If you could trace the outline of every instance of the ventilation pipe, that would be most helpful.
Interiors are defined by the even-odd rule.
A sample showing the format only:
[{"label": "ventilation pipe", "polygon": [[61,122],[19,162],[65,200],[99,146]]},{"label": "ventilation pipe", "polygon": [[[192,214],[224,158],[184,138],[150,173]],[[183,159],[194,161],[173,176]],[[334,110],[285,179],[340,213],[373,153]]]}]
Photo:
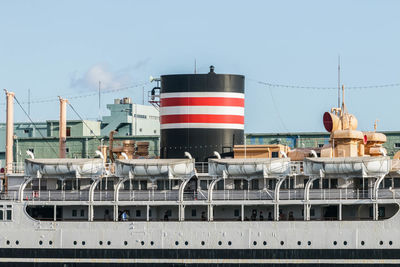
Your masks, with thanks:
[{"label": "ventilation pipe", "polygon": [[[14,127],[13,121],[14,113],[14,106],[13,106],[15,94],[4,89],[6,96],[7,100],[6,101],[6,167],[6,174],[12,174],[13,153],[13,149]],[[7,181],[5,181],[5,187],[7,187]]]},{"label": "ventilation pipe", "polygon": [[184,156],[190,159],[192,159],[192,157],[190,153],[188,152],[184,152]]},{"label": "ventilation pipe", "polygon": [[285,158],[287,158],[287,154],[283,151],[280,151],[280,154]]},{"label": "ventilation pipe", "polygon": [[30,156],[31,159],[34,159],[34,153],[28,150],[27,149],[26,153],[29,157]]},{"label": "ventilation pipe", "polygon": [[68,100],[63,98],[59,97],[60,105],[60,109],[59,128],[59,158],[65,158],[66,156],[66,105],[68,102]]},{"label": "ventilation pipe", "polygon": [[216,151],[213,152],[213,154],[218,158],[216,159],[221,159],[221,155]]},{"label": "ventilation pipe", "polygon": [[313,157],[317,158],[318,156],[315,150],[311,150],[310,152],[313,156]]}]

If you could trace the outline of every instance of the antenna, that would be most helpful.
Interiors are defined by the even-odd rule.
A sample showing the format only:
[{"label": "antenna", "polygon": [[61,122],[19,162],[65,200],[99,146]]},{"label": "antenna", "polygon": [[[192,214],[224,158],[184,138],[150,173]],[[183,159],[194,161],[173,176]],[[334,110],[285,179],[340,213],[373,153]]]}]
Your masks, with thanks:
[{"label": "antenna", "polygon": [[28,89],[28,114],[30,117],[30,89]]},{"label": "antenna", "polygon": [[197,70],[196,58],[195,60],[194,58],[194,74],[196,74]]},{"label": "antenna", "polygon": [[143,85],[142,90],[142,105],[144,105],[145,92],[145,88]]},{"label": "antenna", "polygon": [[98,94],[98,112],[99,120],[101,120],[101,81],[99,81]]},{"label": "antenna", "polygon": [[340,83],[341,85],[340,76],[341,72],[340,65],[340,55],[338,55],[338,107],[340,107]]}]

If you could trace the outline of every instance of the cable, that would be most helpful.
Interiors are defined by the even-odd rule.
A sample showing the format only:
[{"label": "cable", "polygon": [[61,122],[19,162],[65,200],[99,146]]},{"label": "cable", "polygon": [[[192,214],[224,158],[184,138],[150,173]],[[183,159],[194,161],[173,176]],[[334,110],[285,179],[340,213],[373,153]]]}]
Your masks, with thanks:
[{"label": "cable", "polygon": [[[101,91],[100,93],[102,94],[106,94],[130,89],[143,86],[149,84],[149,82],[140,82],[142,83],[130,85],[122,87],[114,88],[109,88]],[[38,99],[28,102],[21,102],[22,104],[26,104],[30,103],[31,104],[44,103],[55,102],[59,101],[58,96],[57,97],[53,97]],[[70,99],[75,99],[84,98],[92,96],[98,96],[98,92],[94,92],[96,93],[81,94],[75,95],[64,95]],[[5,105],[5,103],[0,103],[0,105]]]},{"label": "cable", "polygon": [[271,88],[267,88],[269,89],[270,96],[271,94],[271,99],[275,108],[278,118],[283,128],[287,133],[288,131],[280,115],[280,113],[275,101],[274,96],[273,96]]},{"label": "cable", "polygon": [[[301,89],[323,90],[337,90],[337,87],[329,87],[309,86],[292,85],[284,84],[279,84],[261,81],[249,78],[247,79],[249,80],[270,87],[294,88]],[[394,83],[390,84],[375,85],[365,86],[347,86],[346,89],[353,89],[351,90],[358,89],[372,89],[395,87],[400,87],[400,83]]]},{"label": "cable", "polygon": [[54,148],[55,147],[51,146],[49,142],[47,142],[47,141],[41,132],[42,131],[39,131],[35,124],[32,120],[31,118],[22,106],[16,97],[14,95],[14,98],[16,102],[20,107],[28,118],[36,130],[40,134],[43,139],[53,151],[57,157],[58,155],[58,154]]},{"label": "cable", "polygon": [[94,133],[93,131],[85,121],[75,109],[69,101],[67,102],[68,104],[75,113],[81,120],[85,126],[89,129],[91,134],[100,142],[100,141],[99,137],[95,134]]}]

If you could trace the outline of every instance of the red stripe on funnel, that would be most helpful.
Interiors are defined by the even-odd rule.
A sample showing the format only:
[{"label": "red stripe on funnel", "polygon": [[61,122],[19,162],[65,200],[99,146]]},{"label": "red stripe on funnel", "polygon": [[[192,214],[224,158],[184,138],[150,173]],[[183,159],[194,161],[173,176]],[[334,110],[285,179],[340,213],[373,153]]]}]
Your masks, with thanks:
[{"label": "red stripe on funnel", "polygon": [[219,123],[240,124],[244,124],[244,116],[232,115],[219,115],[199,114],[186,114],[182,115],[165,115],[161,116],[161,124],[176,123]]}]

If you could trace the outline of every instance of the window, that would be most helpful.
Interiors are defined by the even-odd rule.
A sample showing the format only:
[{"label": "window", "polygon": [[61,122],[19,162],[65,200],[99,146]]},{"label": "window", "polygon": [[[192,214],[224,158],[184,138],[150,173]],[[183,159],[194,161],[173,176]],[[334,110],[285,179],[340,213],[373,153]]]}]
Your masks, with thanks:
[{"label": "window", "polygon": [[207,184],[207,180],[200,180],[200,186],[201,190],[207,190],[207,186],[208,188]]},{"label": "window", "polygon": [[251,189],[254,190],[258,190],[259,188],[259,181],[258,179],[255,179],[251,180]]},{"label": "window", "polygon": [[133,181],[133,190],[139,190],[139,181]]},{"label": "window", "polygon": [[77,210],[73,209],[75,210],[72,210],[72,217],[77,217]]},{"label": "window", "polygon": [[71,127],[67,127],[66,130],[66,136],[71,136]]},{"label": "window", "polygon": [[3,220],[3,210],[0,210],[0,220]]},{"label": "window", "polygon": [[140,181],[140,189],[143,190],[147,190],[147,181]]},{"label": "window", "polygon": [[319,149],[320,148],[324,146],[324,144],[318,144]]},{"label": "window", "polygon": [[29,133],[31,131],[28,129],[24,129],[24,133]]},{"label": "window", "polygon": [[141,210],[136,210],[136,217],[141,217]]},{"label": "window", "polygon": [[172,211],[171,210],[167,210],[166,212],[167,216],[170,216],[168,217],[172,216]]},{"label": "window", "polygon": [[336,189],[338,185],[338,179],[331,179],[331,188]]},{"label": "window", "polygon": [[165,189],[164,185],[164,181],[162,180],[157,180],[157,190],[164,190]]},{"label": "window", "polygon": [[239,209],[235,209],[234,212],[234,217],[239,217],[240,216],[240,212]]},{"label": "window", "polygon": [[272,152],[271,155],[272,158],[278,158],[279,156],[279,152]]},{"label": "window", "polygon": [[154,134],[156,134],[156,132],[158,131],[154,130]]},{"label": "window", "polygon": [[66,148],[66,153],[69,153],[69,148]]},{"label": "window", "polygon": [[394,146],[396,148],[400,148],[400,143],[395,143]]},{"label": "window", "polygon": [[139,128],[139,132],[142,132],[142,128]]},{"label": "window", "polygon": [[192,217],[196,217],[196,209],[192,209],[191,212]]},{"label": "window", "polygon": [[400,179],[399,178],[395,178],[393,179],[394,181],[394,188],[399,188],[400,186]]},{"label": "window", "polygon": [[80,211],[80,216],[83,217],[84,217],[85,212],[82,208]]},{"label": "window", "polygon": [[234,180],[234,189],[237,190],[241,190],[242,189],[242,185],[241,182],[243,181],[239,180]]},{"label": "window", "polygon": [[224,180],[220,180],[222,181],[217,182],[216,186],[217,188],[215,189],[220,190],[224,190]]}]

